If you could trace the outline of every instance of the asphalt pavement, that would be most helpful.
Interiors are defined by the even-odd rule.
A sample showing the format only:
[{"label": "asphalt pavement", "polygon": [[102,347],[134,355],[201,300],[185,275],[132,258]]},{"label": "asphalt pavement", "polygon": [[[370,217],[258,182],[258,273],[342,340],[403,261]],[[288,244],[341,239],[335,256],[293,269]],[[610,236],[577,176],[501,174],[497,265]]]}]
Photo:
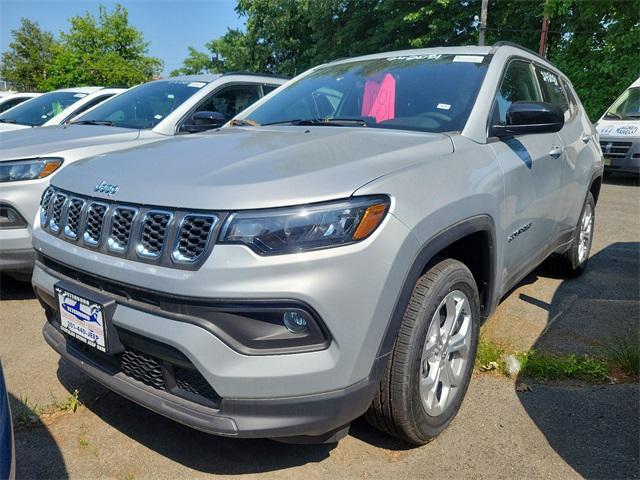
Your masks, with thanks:
[{"label": "asphalt pavement", "polygon": [[[640,386],[636,383],[592,385],[575,383],[531,384],[531,392],[517,392],[515,380],[491,374],[475,374],[459,415],[442,435],[424,447],[414,448],[379,433],[361,419],[353,423],[349,436],[336,445],[288,445],[270,441],[219,438],[195,431],[146,410],[106,390],[60,359],[45,343],[40,332],[45,318],[28,285],[3,278],[0,288],[0,352],[16,423],[17,478],[112,478],[117,479],[230,477],[295,479],[334,478],[640,478]],[[483,326],[483,335],[520,350],[532,348],[561,353],[598,353],[603,341],[625,328],[640,328],[640,188],[635,178],[613,176],[603,187],[597,210],[595,238],[588,272],[578,279],[562,280],[543,265],[523,281],[500,305],[495,315]],[[63,412],[29,418],[29,413],[68,399],[77,388],[82,405],[75,413]]]}]

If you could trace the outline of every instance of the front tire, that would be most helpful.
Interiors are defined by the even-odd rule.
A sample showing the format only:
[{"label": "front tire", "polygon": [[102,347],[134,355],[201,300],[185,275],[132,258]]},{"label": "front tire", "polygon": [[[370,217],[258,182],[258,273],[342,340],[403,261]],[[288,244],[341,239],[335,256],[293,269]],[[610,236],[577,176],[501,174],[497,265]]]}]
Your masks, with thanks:
[{"label": "front tire", "polygon": [[452,259],[445,259],[434,265],[420,278],[415,286],[379,388],[366,415],[367,420],[375,427],[402,440],[418,445],[426,444],[445,429],[455,416],[461,404],[471,377],[478,341],[480,309],[477,287],[472,274],[464,264]]}]

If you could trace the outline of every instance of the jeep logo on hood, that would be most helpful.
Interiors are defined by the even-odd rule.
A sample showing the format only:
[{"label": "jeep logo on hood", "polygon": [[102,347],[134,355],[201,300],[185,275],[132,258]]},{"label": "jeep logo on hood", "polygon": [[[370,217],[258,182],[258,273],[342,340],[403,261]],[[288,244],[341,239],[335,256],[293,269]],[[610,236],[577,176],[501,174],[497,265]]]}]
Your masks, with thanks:
[{"label": "jeep logo on hood", "polygon": [[103,180],[98,184],[94,187],[95,192],[99,192],[107,194],[109,196],[114,195],[119,190],[119,186],[114,184],[109,184],[107,183]]}]

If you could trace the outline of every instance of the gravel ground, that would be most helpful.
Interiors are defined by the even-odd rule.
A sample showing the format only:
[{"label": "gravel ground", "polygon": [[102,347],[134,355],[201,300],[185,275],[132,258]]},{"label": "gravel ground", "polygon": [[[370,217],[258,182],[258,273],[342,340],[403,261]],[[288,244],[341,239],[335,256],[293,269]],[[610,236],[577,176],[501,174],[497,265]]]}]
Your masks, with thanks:
[{"label": "gravel ground", "polygon": [[[475,375],[458,417],[438,439],[422,448],[412,448],[376,432],[360,419],[353,423],[350,435],[335,446],[295,446],[263,440],[224,439],[203,434],[169,421],[103,389],[64,362],[44,343],[40,331],[45,318],[29,287],[4,279],[0,292],[0,353],[16,418],[31,408],[46,406],[67,397],[77,388],[83,405],[75,412],[41,417],[29,425],[16,427],[17,478],[198,478],[241,475],[251,478],[429,478],[640,478],[639,384],[633,383],[617,385],[533,384],[531,392],[518,393],[513,380],[488,374]],[[562,281],[540,267],[506,298],[482,330],[484,335],[519,349],[534,348],[560,352],[599,352],[600,344],[626,324],[639,329],[640,217],[640,193],[637,180],[614,176],[603,188],[597,211],[596,235],[588,272],[577,280]]]}]

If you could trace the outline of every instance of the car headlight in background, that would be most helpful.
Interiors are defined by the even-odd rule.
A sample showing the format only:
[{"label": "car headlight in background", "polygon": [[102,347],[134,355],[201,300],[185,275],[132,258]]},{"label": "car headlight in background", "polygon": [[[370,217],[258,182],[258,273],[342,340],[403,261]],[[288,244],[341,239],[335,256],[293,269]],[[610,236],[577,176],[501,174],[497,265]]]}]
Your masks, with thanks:
[{"label": "car headlight in background", "polygon": [[245,244],[261,255],[273,255],[299,252],[345,245],[365,239],[378,227],[386,215],[391,200],[385,196],[355,197],[349,199],[335,202],[303,206],[279,208],[267,210],[238,212],[229,216],[221,232],[219,243]]},{"label": "car headlight in background", "polygon": [[8,182],[39,179],[47,177],[57,170],[64,161],[60,158],[40,158],[36,159],[0,162],[0,182]]}]

